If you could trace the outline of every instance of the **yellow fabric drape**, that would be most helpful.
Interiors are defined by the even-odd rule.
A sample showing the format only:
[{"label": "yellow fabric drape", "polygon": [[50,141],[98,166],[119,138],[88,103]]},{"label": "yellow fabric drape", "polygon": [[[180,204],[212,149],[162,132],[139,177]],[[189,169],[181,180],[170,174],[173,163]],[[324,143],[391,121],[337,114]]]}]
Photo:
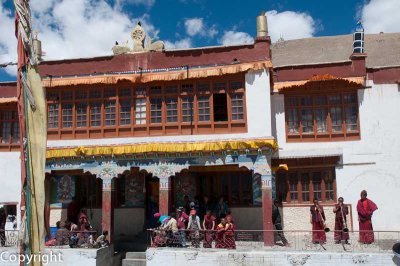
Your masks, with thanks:
[{"label": "yellow fabric drape", "polygon": [[102,84],[115,84],[121,81],[128,81],[134,83],[146,83],[156,81],[169,81],[184,80],[190,78],[203,78],[215,76],[222,76],[228,74],[232,74],[244,72],[251,70],[258,70],[272,67],[272,63],[268,60],[253,62],[213,67],[201,68],[197,69],[192,67],[187,73],[186,69],[174,71],[169,71],[154,73],[130,74],[114,74],[99,76],[100,75],[95,76],[56,78],[51,78],[43,80],[43,86],[48,87],[79,85]]},{"label": "yellow fabric drape", "polygon": [[166,143],[147,143],[116,146],[104,146],[74,147],[51,149],[47,149],[47,159],[56,158],[82,156],[113,155],[152,153],[178,153],[201,152],[211,152],[222,151],[266,148],[270,148],[274,151],[278,150],[278,145],[274,139],[258,139],[256,140],[234,140],[210,142],[188,142]]},{"label": "yellow fabric drape", "polygon": [[[27,130],[29,155],[28,153],[29,163],[27,166],[27,170],[30,176],[30,184],[29,188],[31,193],[31,216],[30,231],[31,253],[34,254],[38,254],[44,251],[44,239],[45,235],[44,220],[44,213],[45,189],[44,185],[45,173],[47,133],[47,123],[45,97],[45,93],[42,86],[41,79],[35,67],[28,67],[28,79],[35,102],[36,110],[32,110],[31,106],[27,103],[27,118]],[[35,265],[41,265],[41,263],[37,261],[32,264]]]}]

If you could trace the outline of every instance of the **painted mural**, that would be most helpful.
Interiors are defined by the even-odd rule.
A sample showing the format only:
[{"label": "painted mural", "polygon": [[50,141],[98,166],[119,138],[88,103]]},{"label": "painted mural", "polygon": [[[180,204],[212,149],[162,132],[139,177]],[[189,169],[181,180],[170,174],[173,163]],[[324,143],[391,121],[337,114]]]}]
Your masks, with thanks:
[{"label": "painted mural", "polygon": [[185,205],[184,200],[184,195],[188,195],[190,199],[194,199],[194,198],[196,194],[196,182],[195,184],[193,177],[189,175],[191,174],[185,173],[183,173],[177,176],[176,175],[175,184],[175,198],[176,206],[183,206]]},{"label": "painted mural", "polygon": [[131,174],[127,176],[126,175],[125,194],[125,206],[128,207],[144,207],[145,201],[145,196],[144,198],[145,193],[144,180],[145,179],[143,174]]},{"label": "painted mural", "polygon": [[57,206],[61,207],[71,202],[73,197],[75,196],[75,177],[73,176],[67,175],[63,175],[61,176],[55,176],[51,178],[52,183],[51,186],[51,202],[52,206]]}]

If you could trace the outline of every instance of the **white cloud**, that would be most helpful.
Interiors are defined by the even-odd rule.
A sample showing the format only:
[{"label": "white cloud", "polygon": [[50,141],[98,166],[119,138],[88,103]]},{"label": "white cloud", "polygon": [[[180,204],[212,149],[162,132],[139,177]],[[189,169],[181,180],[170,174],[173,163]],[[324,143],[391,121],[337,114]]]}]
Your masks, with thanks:
[{"label": "white cloud", "polygon": [[279,12],[275,10],[270,11],[266,12],[267,17],[269,34],[273,43],[281,37],[286,40],[304,38],[311,37],[315,34],[316,30],[316,24],[313,18],[309,15],[305,13],[289,11]]},{"label": "white cloud", "polygon": [[191,48],[192,46],[192,42],[190,38],[185,38],[174,42],[166,41],[165,43],[165,47],[167,50],[176,49],[180,49]]},{"label": "white cloud", "polygon": [[[14,32],[14,18],[10,10],[4,9],[0,1],[0,19],[1,23],[0,44],[0,64],[11,62],[17,62],[17,43],[16,38]],[[11,75],[16,76],[16,66],[10,66],[3,68],[6,72]]]},{"label": "white cloud", "polygon": [[208,26],[204,23],[204,19],[202,18],[192,18],[184,20],[184,24],[186,29],[186,33],[190,36],[193,36],[198,35],[204,37],[208,37],[213,38],[218,32],[215,25],[212,26],[208,28]]},{"label": "white cloud", "polygon": [[116,4],[117,6],[121,6],[125,4],[143,5],[147,7],[151,7],[155,4],[155,0],[116,0]]},{"label": "white cloud", "polygon": [[[104,0],[31,0],[34,29],[39,31],[39,38],[42,42],[42,50],[46,53],[45,60],[62,59],[99,56],[108,55],[112,55],[112,47],[116,40],[123,44],[126,40],[130,40],[130,33],[137,21],[141,21],[143,26],[149,35],[153,38],[157,38],[159,31],[151,24],[149,16],[145,14],[140,17],[131,19],[127,14],[120,10],[115,6],[113,7]],[[0,1],[0,19],[1,23],[0,44],[0,62],[17,61],[16,44],[16,40],[14,34],[14,17],[9,10],[3,10],[2,1]],[[12,74],[7,68],[8,73],[15,75],[15,70]]]},{"label": "white cloud", "polygon": [[226,31],[222,37],[219,42],[223,45],[230,45],[245,44],[249,44],[254,42],[254,38],[247,33],[243,32],[238,32],[231,30],[233,31]]},{"label": "white cloud", "polygon": [[383,32],[387,33],[392,32],[400,32],[400,0],[371,0],[363,6],[361,13],[362,22],[366,32],[371,33],[376,33]]}]

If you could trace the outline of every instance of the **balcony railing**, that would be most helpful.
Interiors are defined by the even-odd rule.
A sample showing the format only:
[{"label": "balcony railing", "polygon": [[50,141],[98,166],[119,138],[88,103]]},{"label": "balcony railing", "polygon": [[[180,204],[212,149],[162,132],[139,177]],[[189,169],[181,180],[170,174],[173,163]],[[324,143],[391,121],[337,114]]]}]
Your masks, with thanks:
[{"label": "balcony railing", "polygon": [[226,231],[222,233],[215,230],[199,230],[195,231],[187,230],[180,230],[175,233],[169,230],[155,229],[150,229],[148,232],[148,246],[158,248],[158,247],[199,248],[213,248],[246,250],[265,249],[264,242],[264,232],[272,232],[275,244],[271,249],[281,250],[304,251],[319,251],[342,252],[366,252],[370,253],[381,252],[392,252],[392,248],[394,244],[400,242],[400,231],[374,231],[374,241],[369,244],[359,242],[359,235],[360,231],[353,231],[349,232],[349,241],[337,241],[334,237],[334,232],[330,232],[326,233],[326,241],[313,241],[313,232],[300,230],[294,231],[281,231],[289,244],[287,246],[282,240],[277,231],[253,230],[244,230]]},{"label": "balcony railing", "polygon": [[4,247],[15,247],[19,245],[19,240],[18,242],[19,236],[19,230],[1,230],[0,228],[0,238],[1,246]]}]

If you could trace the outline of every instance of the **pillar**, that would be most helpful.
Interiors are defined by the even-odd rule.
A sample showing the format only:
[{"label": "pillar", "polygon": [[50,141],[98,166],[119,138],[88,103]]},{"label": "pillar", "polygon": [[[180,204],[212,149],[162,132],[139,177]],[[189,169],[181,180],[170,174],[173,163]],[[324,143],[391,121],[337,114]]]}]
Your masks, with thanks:
[{"label": "pillar", "polygon": [[164,176],[165,177],[159,177],[159,213],[162,215],[167,215],[169,214],[170,194],[171,190],[170,179],[169,175],[168,177]]},{"label": "pillar", "polygon": [[103,178],[102,193],[102,231],[108,231],[108,235],[107,238],[110,242],[111,243],[113,239],[113,233],[114,229],[113,222],[114,214],[114,210],[112,202],[112,179],[110,178],[105,178],[104,180]]},{"label": "pillar", "polygon": [[272,221],[272,187],[271,164],[271,154],[266,155],[258,155],[254,167],[254,173],[257,173],[261,175],[262,204],[263,224],[263,228],[264,246],[273,246],[275,242],[274,239],[274,231],[273,233],[274,227]]},{"label": "pillar", "polygon": [[262,180],[262,203],[263,221],[264,239],[264,246],[273,246],[275,241],[274,240],[274,234],[272,230],[274,230],[274,227],[272,221],[272,188],[271,175],[263,175],[261,176]]}]

